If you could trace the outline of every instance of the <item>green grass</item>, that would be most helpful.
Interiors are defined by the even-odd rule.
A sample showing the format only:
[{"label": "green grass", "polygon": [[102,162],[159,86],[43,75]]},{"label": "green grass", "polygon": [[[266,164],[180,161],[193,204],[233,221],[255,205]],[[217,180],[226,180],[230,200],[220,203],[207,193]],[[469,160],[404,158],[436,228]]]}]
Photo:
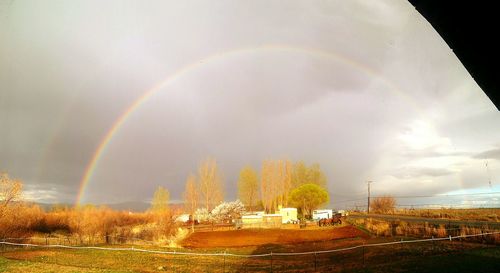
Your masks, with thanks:
[{"label": "green grass", "polygon": [[[139,272],[143,273],[152,272],[219,272],[223,261],[221,258],[191,256],[169,255],[123,251],[85,250],[53,249],[18,249],[11,251],[1,253],[0,272],[107,272],[111,273],[120,272]],[[228,267],[244,263],[240,260],[236,259],[228,260]]]},{"label": "green grass", "polygon": [[0,256],[0,272],[10,273],[11,272],[22,272],[45,273],[77,273],[81,272],[86,273],[117,273],[132,272],[130,271],[119,270],[99,269],[85,268],[73,266],[62,266],[62,265],[46,263],[42,262],[24,261],[8,259],[4,257]]},{"label": "green grass", "polygon": [[[225,262],[223,257],[207,257],[157,254],[121,251],[50,249],[11,249],[5,252],[0,253],[0,272],[31,272],[35,273],[58,272],[66,273],[73,272],[91,272],[122,273],[139,272],[143,273],[156,272],[270,272],[271,261],[270,257],[258,258],[248,258],[226,257]],[[446,272],[464,273],[475,272],[496,272],[500,266],[500,247],[485,247],[476,244],[462,245],[458,243],[439,242],[435,244],[419,244],[397,245],[393,247],[374,247],[365,249],[365,263],[363,267],[363,253],[362,249],[317,255],[316,260],[317,272],[437,272],[441,273]],[[315,255],[273,257],[273,272],[314,272]],[[267,247],[281,250],[283,246],[272,245]],[[247,254],[260,252],[258,248]],[[235,249],[227,252],[235,253]],[[206,252],[215,252],[207,249]]]},{"label": "green grass", "polygon": [[380,265],[367,267],[368,268],[359,268],[343,271],[346,272],[362,272],[379,273],[383,272],[392,273],[408,272],[431,273],[435,272],[444,273],[468,273],[472,272],[479,273],[484,273],[497,272],[500,268],[500,247],[495,248],[475,249],[465,251],[461,253],[445,254],[430,256],[420,259],[410,259],[402,261],[398,261]]}]

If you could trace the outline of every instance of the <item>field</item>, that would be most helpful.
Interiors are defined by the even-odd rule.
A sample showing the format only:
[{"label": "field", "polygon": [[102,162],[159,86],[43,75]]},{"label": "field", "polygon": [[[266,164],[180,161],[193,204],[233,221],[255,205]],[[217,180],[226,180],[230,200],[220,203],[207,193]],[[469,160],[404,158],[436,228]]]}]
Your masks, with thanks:
[{"label": "field", "polygon": [[182,246],[189,248],[232,248],[252,246],[258,246],[274,244],[280,244],[285,245],[312,242],[320,242],[331,241],[340,239],[355,238],[368,238],[367,234],[352,226],[345,226],[332,229],[309,229],[305,230],[289,229],[249,229],[214,232],[198,232],[193,234],[182,242]]},{"label": "field", "polygon": [[[460,241],[440,241],[386,246],[367,247],[331,253],[321,253],[292,256],[237,257],[228,255],[212,256],[198,256],[146,253],[134,251],[115,251],[91,249],[25,248],[3,248],[0,257],[0,272],[162,272],[491,272],[500,265],[500,251],[498,247]],[[199,253],[224,253],[241,254],[286,253],[328,250],[390,241],[395,239],[376,238],[352,226],[318,228],[307,230],[284,230],[274,229],[198,232],[186,238],[182,243],[185,247],[176,251]],[[146,247],[150,250],[168,251],[169,249],[154,247]],[[119,247],[132,247],[124,245]]]},{"label": "field", "polygon": [[461,220],[466,221],[475,221],[496,222],[500,222],[499,214],[500,216],[500,209],[496,208],[480,208],[470,209],[472,208],[464,209],[442,208],[438,209],[398,209],[393,212],[392,215],[412,216],[419,217],[439,219]]}]

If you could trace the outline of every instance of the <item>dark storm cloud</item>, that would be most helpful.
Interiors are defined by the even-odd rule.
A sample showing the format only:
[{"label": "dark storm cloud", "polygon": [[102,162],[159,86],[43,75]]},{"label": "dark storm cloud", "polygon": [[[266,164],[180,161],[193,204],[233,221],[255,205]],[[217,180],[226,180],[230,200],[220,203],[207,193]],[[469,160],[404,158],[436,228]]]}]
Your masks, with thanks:
[{"label": "dark storm cloud", "polygon": [[[483,174],[477,165],[483,155],[498,159],[496,150],[483,152],[497,143],[499,118],[492,105],[441,38],[407,1],[292,1],[285,6],[279,1],[151,1],[147,3],[126,1],[14,2],[0,14],[0,60],[0,168],[23,180],[30,199],[51,202],[74,200],[86,168],[103,138],[117,120],[136,99],[171,75],[178,75],[132,114],[114,136],[100,158],[86,192],[86,201],[105,203],[149,199],[157,185],[166,186],[172,193],[172,199],[180,199],[187,174],[196,172],[199,162],[210,156],[216,158],[224,175],[228,200],[236,197],[236,182],[240,168],[248,163],[259,170],[262,160],[286,158],[320,164],[328,177],[330,192],[350,193],[364,191],[366,179],[377,179],[380,187],[398,192],[443,192],[455,189],[457,183],[449,178],[462,174],[467,187],[475,187]],[[201,61],[206,62],[179,74],[181,69]],[[489,170],[493,177],[500,172],[492,163]],[[263,45],[274,45],[275,50],[258,50]],[[407,178],[401,170],[406,170],[415,181]],[[288,47],[302,50],[279,50]]]}]

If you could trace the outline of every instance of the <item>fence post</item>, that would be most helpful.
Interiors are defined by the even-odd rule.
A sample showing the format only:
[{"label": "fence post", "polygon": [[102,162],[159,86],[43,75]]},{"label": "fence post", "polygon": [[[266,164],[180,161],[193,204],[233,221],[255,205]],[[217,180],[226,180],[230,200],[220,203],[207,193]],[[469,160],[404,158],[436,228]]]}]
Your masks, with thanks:
[{"label": "fence post", "polygon": [[363,256],[362,254],[363,258],[363,267],[365,267],[365,249],[364,242],[362,248],[362,252]]},{"label": "fence post", "polygon": [[314,252],[314,271],[317,272],[317,254],[318,253]]},{"label": "fence post", "polygon": [[223,269],[223,273],[225,273],[226,259],[226,249],[224,252],[224,256]]},{"label": "fence post", "polygon": [[271,268],[271,273],[273,273],[273,254],[271,250],[270,256],[271,260],[270,258],[271,262],[271,265],[270,270]]}]

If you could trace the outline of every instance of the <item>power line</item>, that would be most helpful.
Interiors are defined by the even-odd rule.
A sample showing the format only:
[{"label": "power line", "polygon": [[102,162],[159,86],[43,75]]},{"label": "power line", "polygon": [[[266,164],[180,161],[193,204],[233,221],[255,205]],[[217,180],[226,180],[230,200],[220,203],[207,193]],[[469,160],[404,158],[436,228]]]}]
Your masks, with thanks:
[{"label": "power line", "polygon": [[360,198],[358,199],[344,200],[336,201],[332,201],[332,203],[342,203],[351,202],[365,200],[365,198]]},{"label": "power line", "polygon": [[[480,193],[474,193],[454,194],[447,194],[427,195],[411,195],[413,196],[407,195],[400,196],[386,195],[387,196],[382,195],[370,196],[374,198],[384,197],[388,196],[396,198],[419,198],[440,197],[444,197],[463,196],[484,195],[496,194],[500,194],[500,192],[484,192]],[[365,194],[347,195],[334,194],[330,194],[330,196],[345,197],[355,197],[365,195],[366,193]]]},{"label": "power line", "polygon": [[[391,196],[389,197],[400,198],[421,198],[440,197],[444,197],[463,196],[484,195],[496,194],[500,194],[500,192],[484,192],[482,193],[474,193],[456,194],[437,195],[426,195],[402,196]],[[374,196],[375,198],[384,197],[386,196]]]},{"label": "power line", "polygon": [[411,207],[428,206],[432,206],[451,207],[481,207],[495,205],[499,205],[500,203],[500,202],[495,202],[497,203],[487,204],[448,204],[438,203],[428,204],[430,203],[424,204],[397,204],[396,207]]},{"label": "power line", "polygon": [[[403,196],[393,196],[391,197],[403,199],[410,198],[433,198],[439,197],[441,198],[446,197],[465,196],[488,195],[500,194],[500,192],[484,192],[480,193],[472,193],[458,194],[436,195],[417,195],[409,196],[411,195]],[[467,207],[486,207],[499,204],[497,202],[493,204],[460,204],[438,203],[431,204],[425,203],[427,204],[399,205],[396,206],[402,207],[403,206],[408,207],[415,206],[413,207],[431,206],[454,207],[460,207],[458,206]],[[355,198],[357,199],[337,200],[332,200],[330,204],[343,204],[365,200],[365,198]],[[370,196],[370,198],[378,198],[384,196]],[[469,201],[473,201],[475,200],[467,200]],[[477,202],[481,200],[476,200]]]},{"label": "power line", "polygon": [[345,197],[352,197],[361,196],[365,196],[365,193],[361,194],[345,195],[347,194],[338,194],[332,193],[334,194],[330,194],[330,196]]}]

